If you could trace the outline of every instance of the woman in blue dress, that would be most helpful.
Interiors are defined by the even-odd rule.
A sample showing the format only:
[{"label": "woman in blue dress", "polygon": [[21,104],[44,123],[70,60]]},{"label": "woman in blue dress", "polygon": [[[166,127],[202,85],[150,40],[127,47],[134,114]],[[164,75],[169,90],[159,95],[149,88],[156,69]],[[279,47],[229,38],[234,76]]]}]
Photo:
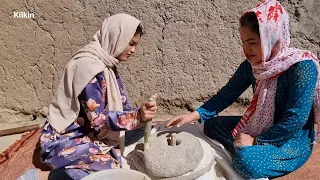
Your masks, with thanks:
[{"label": "woman in blue dress", "polygon": [[[311,154],[315,137],[314,126],[315,121],[319,122],[320,114],[319,97],[320,93],[319,82],[319,63],[315,55],[308,51],[290,48],[289,17],[287,13],[280,3],[275,0],[265,0],[252,9],[246,12],[240,19],[240,34],[244,52],[247,58],[238,68],[233,76],[227,84],[204,104],[195,111],[191,113],[177,116],[168,122],[167,127],[174,125],[180,126],[187,123],[191,123],[197,120],[204,124],[204,131],[207,136],[220,142],[232,153],[232,159],[235,170],[246,179],[273,178],[285,175],[299,168],[307,161]],[[219,117],[217,114],[233,103],[251,84],[254,90],[254,95],[248,108],[242,117]]]}]

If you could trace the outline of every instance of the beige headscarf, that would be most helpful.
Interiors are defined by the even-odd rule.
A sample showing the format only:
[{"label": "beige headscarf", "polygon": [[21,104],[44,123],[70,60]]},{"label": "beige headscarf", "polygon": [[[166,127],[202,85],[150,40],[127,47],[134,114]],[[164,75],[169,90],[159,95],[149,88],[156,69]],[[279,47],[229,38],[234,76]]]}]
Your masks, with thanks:
[{"label": "beige headscarf", "polygon": [[92,42],[83,48],[76,52],[65,68],[63,77],[61,79],[57,88],[56,93],[49,107],[48,121],[53,128],[60,133],[62,132],[75,121],[78,116],[80,109],[80,104],[78,100],[78,97],[87,84],[93,79],[95,75],[103,71],[107,86],[108,110],[123,111],[123,107],[120,93],[115,74],[112,68],[116,66],[119,62],[116,58],[123,52],[136,32],[136,29],[141,22],[137,19],[127,14],[117,14],[104,20],[102,27],[94,36]]}]

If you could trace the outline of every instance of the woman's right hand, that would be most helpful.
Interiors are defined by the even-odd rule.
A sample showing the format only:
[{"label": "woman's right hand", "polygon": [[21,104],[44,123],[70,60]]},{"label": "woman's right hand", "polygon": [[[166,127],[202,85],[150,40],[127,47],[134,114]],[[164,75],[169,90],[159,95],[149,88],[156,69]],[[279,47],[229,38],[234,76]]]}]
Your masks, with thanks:
[{"label": "woman's right hand", "polygon": [[177,127],[180,127],[185,124],[190,124],[194,122],[199,119],[200,119],[200,116],[198,112],[197,111],[193,111],[195,112],[190,113],[177,116],[170,120],[169,121],[166,126],[168,128],[173,127],[171,126],[177,125]]},{"label": "woman's right hand", "polygon": [[146,101],[141,107],[139,111],[140,117],[142,121],[147,121],[152,119],[156,116],[158,108],[157,106],[157,102],[155,101]]}]

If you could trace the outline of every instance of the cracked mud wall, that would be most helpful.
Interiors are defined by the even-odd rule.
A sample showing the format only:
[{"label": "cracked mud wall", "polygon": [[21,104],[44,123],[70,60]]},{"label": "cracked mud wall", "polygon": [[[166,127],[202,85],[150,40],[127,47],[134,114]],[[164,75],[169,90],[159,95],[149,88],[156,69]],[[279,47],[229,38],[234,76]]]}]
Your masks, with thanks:
[{"label": "cracked mud wall", "polygon": [[[162,114],[175,114],[195,108],[217,92],[228,80],[244,58],[242,52],[238,30],[238,19],[243,11],[253,7],[260,1],[256,0],[245,0],[241,1],[231,0],[139,0],[132,1],[128,0],[89,0],[59,0],[55,1],[43,0],[3,0],[0,5],[0,123],[11,123],[31,120],[31,115],[38,115],[41,108],[48,105],[52,97],[64,67],[75,51],[90,42],[94,33],[99,29],[104,18],[114,14],[124,12],[132,15],[142,20],[147,32],[143,37],[133,58],[129,61],[120,65],[119,69],[133,105],[138,105],[152,93],[158,92],[161,96],[160,103]],[[294,46],[311,50],[319,55],[320,33],[320,0],[283,0],[282,3],[290,14],[291,24],[292,42]],[[17,19],[13,17],[13,11],[22,11],[34,13],[34,19]],[[247,103],[251,97],[250,90],[239,98],[240,103]]]}]

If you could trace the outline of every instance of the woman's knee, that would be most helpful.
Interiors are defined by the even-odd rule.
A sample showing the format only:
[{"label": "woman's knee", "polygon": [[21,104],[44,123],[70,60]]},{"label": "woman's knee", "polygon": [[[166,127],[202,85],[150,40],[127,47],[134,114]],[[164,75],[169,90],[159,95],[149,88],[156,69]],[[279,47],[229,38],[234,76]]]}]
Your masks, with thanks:
[{"label": "woman's knee", "polygon": [[244,147],[245,148],[237,148],[235,151],[232,162],[235,169],[240,175],[247,179],[253,179],[266,178],[264,175],[265,167],[266,163],[261,161],[264,161],[260,158],[258,158],[262,156],[257,156],[254,152],[248,148]]},{"label": "woman's knee", "polygon": [[217,116],[205,121],[204,125],[204,129],[208,131],[213,129],[217,129],[219,130],[223,129],[227,131],[230,131],[235,128],[236,124],[237,125],[241,118],[241,116]]},{"label": "woman's knee", "polygon": [[217,135],[217,131],[215,130],[218,126],[219,128],[219,124],[217,119],[216,118],[212,118],[209,120],[205,121],[204,126],[204,132],[208,137],[212,138],[216,139],[215,138]]}]

